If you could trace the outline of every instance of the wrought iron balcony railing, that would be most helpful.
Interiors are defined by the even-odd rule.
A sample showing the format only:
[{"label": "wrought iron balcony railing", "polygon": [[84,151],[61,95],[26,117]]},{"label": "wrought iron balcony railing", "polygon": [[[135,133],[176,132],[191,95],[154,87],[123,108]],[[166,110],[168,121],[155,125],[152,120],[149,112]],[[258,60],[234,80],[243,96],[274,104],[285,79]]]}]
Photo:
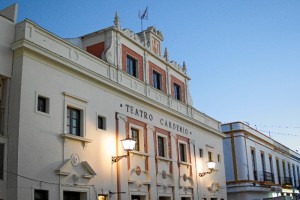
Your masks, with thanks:
[{"label": "wrought iron balcony railing", "polygon": [[292,186],[292,178],[290,177],[283,177],[282,185],[285,185]]},{"label": "wrought iron balcony railing", "polygon": [[263,174],[263,180],[266,181],[270,182],[274,182],[274,174],[269,172],[264,171]]}]

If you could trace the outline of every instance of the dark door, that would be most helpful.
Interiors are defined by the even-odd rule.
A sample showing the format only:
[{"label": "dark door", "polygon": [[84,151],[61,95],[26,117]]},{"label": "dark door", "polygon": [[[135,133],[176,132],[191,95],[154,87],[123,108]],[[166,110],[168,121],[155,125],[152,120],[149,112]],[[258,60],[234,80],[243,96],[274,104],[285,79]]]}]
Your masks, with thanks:
[{"label": "dark door", "polygon": [[74,192],[68,191],[64,191],[64,196],[63,200],[80,200],[80,192]]},{"label": "dark door", "polygon": [[132,195],[131,200],[141,200],[141,197],[137,195]]}]

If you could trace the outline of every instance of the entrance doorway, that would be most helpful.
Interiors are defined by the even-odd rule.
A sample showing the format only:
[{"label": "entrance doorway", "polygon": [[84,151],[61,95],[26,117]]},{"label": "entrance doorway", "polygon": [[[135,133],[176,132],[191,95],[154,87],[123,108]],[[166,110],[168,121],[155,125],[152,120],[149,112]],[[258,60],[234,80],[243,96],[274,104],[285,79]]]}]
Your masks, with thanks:
[{"label": "entrance doorway", "polygon": [[87,200],[87,194],[84,192],[80,192],[68,191],[64,191],[63,194],[63,200]]},{"label": "entrance doorway", "polygon": [[165,197],[161,196],[160,195],[159,200],[171,200],[171,197]]},{"label": "entrance doorway", "polygon": [[131,200],[146,200],[146,196],[142,195],[132,195],[131,198]]}]

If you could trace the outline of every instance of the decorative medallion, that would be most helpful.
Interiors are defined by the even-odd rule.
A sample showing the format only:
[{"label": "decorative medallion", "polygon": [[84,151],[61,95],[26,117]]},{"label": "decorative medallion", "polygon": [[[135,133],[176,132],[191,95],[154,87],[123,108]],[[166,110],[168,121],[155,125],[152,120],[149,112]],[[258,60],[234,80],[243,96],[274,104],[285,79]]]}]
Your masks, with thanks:
[{"label": "decorative medallion", "polygon": [[73,166],[75,166],[79,164],[80,163],[80,159],[78,155],[76,154],[72,154],[71,158],[71,162]]},{"label": "decorative medallion", "polygon": [[165,179],[166,179],[166,177],[167,175],[165,170],[163,170],[162,173],[162,178]]},{"label": "decorative medallion", "polygon": [[187,175],[185,174],[184,173],[183,177],[184,183],[187,179]]},{"label": "decorative medallion", "polygon": [[140,166],[137,166],[135,169],[135,173],[138,175],[142,174],[141,173],[141,169]]}]

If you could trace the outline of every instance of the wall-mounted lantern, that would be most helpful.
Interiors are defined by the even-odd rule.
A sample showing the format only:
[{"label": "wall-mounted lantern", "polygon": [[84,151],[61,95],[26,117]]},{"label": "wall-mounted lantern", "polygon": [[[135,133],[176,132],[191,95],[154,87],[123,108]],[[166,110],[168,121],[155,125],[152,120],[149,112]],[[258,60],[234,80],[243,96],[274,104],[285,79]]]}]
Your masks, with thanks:
[{"label": "wall-mounted lantern", "polygon": [[[133,151],[135,146],[136,141],[131,138],[127,137],[129,138],[126,138],[121,140],[122,144],[124,150],[128,152],[131,151]],[[129,155],[122,155],[120,156],[112,156],[112,162],[117,162],[123,158],[127,157]]]},{"label": "wall-mounted lantern", "polygon": [[210,162],[207,162],[208,169],[211,171],[199,173],[199,176],[202,177],[208,174],[211,174],[214,170],[215,172],[215,167],[216,163],[212,161],[208,161]]}]

